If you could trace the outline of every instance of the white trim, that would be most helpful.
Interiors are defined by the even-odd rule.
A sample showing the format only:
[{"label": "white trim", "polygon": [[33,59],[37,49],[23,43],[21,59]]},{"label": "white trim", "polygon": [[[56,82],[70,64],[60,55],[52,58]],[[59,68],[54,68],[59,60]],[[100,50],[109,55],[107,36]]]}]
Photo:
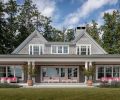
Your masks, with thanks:
[{"label": "white trim", "polygon": [[45,42],[44,43],[48,42],[47,41],[42,35],[41,33],[36,30],[30,34],[17,48],[12,52],[12,54],[16,54],[20,52],[20,50],[21,50],[29,43],[32,38],[34,38],[35,34],[36,35]]},{"label": "white trim", "polygon": [[6,77],[8,77],[8,66],[5,66],[6,70]]},{"label": "white trim", "polygon": [[29,50],[28,48],[29,52],[29,56],[30,54],[30,46],[32,46],[32,55],[34,55],[33,52],[34,51],[33,47],[35,46],[39,46],[39,56],[41,52],[40,47],[42,47],[42,52],[44,55],[44,44],[29,44]]},{"label": "white trim", "polygon": [[107,68],[111,67],[112,69],[112,74],[111,72],[113,78],[113,68],[115,67],[119,67],[119,78],[120,76],[120,65],[97,65],[96,68],[96,80],[99,80],[98,75],[98,69],[99,67],[103,67],[104,69],[104,77],[106,77],[106,68]]},{"label": "white trim", "polygon": [[[51,45],[51,54],[69,54],[69,45]],[[68,47],[68,53],[64,53],[64,51],[63,47],[66,46]],[[58,53],[58,46],[62,46],[62,53]],[[53,53],[52,51],[52,47],[55,46],[56,46],[56,53]]]},{"label": "white trim", "polygon": [[81,46],[85,46],[86,48],[86,55],[88,55],[88,46],[89,48],[90,46],[89,50],[90,48],[90,54],[89,55],[91,55],[91,48],[91,44],[76,44],[76,55],[77,53],[77,47],[79,47],[79,52],[80,54],[78,55],[81,55]]}]

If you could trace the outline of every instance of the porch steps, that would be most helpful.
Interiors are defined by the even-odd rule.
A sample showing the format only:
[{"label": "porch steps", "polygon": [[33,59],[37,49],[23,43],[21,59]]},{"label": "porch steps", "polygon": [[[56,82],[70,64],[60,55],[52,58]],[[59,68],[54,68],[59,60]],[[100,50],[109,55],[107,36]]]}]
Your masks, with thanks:
[{"label": "porch steps", "polygon": [[84,83],[37,83],[32,86],[27,86],[27,84],[26,83],[20,84],[20,83],[18,84],[23,86],[23,88],[89,88],[87,87],[91,88],[97,85],[99,84],[93,84],[93,86],[88,86]]}]

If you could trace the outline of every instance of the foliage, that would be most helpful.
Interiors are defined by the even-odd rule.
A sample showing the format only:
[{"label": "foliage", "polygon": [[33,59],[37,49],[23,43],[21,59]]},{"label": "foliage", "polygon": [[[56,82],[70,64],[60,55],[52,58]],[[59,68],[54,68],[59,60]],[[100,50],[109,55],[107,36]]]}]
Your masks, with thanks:
[{"label": "foliage", "polygon": [[112,81],[111,83],[103,82],[97,87],[104,88],[120,88],[120,82],[116,81]]},{"label": "foliage", "polygon": [[74,38],[74,29],[68,29],[65,33],[66,37],[65,35],[65,41],[68,42],[72,41]]},{"label": "foliage", "polygon": [[0,84],[0,88],[18,88],[23,87],[15,84],[13,84],[1,83]]},{"label": "foliage", "polygon": [[92,25],[87,24],[86,29],[86,30],[97,43],[101,44],[100,34],[100,30],[97,25],[98,25],[97,22],[96,23],[93,19],[92,21]]},{"label": "foliage", "polygon": [[92,78],[95,73],[95,66],[90,66],[87,68],[89,69],[83,68],[83,72],[86,77],[87,75],[87,77],[89,80],[91,76]]},{"label": "foliage", "polygon": [[27,79],[32,79],[32,77],[35,77],[37,75],[38,71],[36,66],[32,66],[32,64],[31,62],[29,66],[26,64],[22,66],[22,68],[24,72],[24,73],[28,74],[29,78]]},{"label": "foliage", "polygon": [[103,42],[103,46],[108,53],[113,54],[120,54],[120,12],[118,11],[113,11],[113,13],[112,14],[106,13],[105,13],[103,18],[104,20],[104,25],[102,25],[101,29],[103,32],[102,40]]}]

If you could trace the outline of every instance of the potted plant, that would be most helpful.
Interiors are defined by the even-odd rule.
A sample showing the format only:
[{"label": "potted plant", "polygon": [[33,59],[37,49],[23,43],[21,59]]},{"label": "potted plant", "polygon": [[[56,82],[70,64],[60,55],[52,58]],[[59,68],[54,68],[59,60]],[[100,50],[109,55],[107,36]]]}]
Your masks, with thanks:
[{"label": "potted plant", "polygon": [[23,65],[23,69],[24,73],[26,73],[28,75],[28,79],[27,80],[28,86],[33,86],[33,83],[35,83],[35,79],[36,73],[37,71],[35,66],[34,65],[33,67],[31,62],[29,66],[26,64],[27,65]]},{"label": "potted plant", "polygon": [[88,69],[84,68],[84,74],[87,78],[87,84],[88,86],[92,86],[93,82],[93,76],[95,72],[95,66],[90,66]]},{"label": "potted plant", "polygon": [[33,86],[32,73],[32,65],[31,63],[28,67],[28,79],[27,80],[28,86]]}]

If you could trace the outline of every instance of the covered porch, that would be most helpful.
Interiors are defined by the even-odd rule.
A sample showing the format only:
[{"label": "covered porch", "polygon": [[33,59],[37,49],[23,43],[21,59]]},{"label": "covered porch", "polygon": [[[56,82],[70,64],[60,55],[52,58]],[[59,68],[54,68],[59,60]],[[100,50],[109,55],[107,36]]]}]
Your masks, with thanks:
[{"label": "covered porch", "polygon": [[83,73],[83,69],[81,68],[86,68],[86,69],[91,66],[94,65],[96,66],[96,70],[94,80],[98,82],[101,77],[120,77],[120,55],[91,55],[87,56],[77,55],[60,55],[59,57],[55,55],[38,55],[40,56],[32,55],[0,55],[0,72],[1,78],[6,77],[4,78],[12,77],[16,77],[18,80],[18,82],[25,83],[27,82],[28,77],[28,73],[24,71],[23,67],[24,65],[28,65],[27,69],[28,67],[29,69],[29,65],[32,64],[32,66],[36,67],[37,71],[37,73],[34,79],[36,83],[85,83],[87,82],[87,78]]}]

